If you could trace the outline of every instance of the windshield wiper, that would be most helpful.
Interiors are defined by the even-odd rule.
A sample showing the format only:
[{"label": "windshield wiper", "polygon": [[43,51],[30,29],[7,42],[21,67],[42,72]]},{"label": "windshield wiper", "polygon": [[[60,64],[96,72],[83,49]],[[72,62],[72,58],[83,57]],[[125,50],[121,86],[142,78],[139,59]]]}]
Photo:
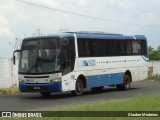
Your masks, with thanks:
[{"label": "windshield wiper", "polygon": [[37,70],[38,66],[43,73],[45,71],[41,68],[42,64],[43,63],[47,60],[45,59],[37,58],[35,64],[34,63],[26,73],[27,73],[27,74],[31,72],[31,71],[35,66],[36,72],[37,74],[38,70],[38,68]]},{"label": "windshield wiper", "polygon": [[27,72],[27,74],[30,73],[31,70],[35,67],[36,67],[37,63],[33,64],[29,69],[30,70],[27,70],[26,74]]}]

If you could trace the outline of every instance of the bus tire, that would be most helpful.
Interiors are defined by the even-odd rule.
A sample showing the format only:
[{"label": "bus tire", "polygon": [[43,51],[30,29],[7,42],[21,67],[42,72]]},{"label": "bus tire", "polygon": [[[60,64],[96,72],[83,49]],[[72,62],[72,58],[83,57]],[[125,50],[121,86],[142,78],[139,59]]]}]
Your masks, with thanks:
[{"label": "bus tire", "polygon": [[91,88],[93,92],[101,92],[102,91],[104,87],[102,85],[101,87],[97,87]]},{"label": "bus tire", "polygon": [[129,90],[130,88],[131,79],[130,76],[125,74],[124,79],[124,80],[123,84],[119,85],[116,85],[117,89],[120,90]]},{"label": "bus tire", "polygon": [[51,92],[41,92],[41,95],[44,97],[49,97],[51,94]]},{"label": "bus tire", "polygon": [[73,91],[72,92],[73,95],[78,96],[82,95],[83,91],[83,85],[84,87],[82,80],[78,78],[75,85],[75,90]]}]

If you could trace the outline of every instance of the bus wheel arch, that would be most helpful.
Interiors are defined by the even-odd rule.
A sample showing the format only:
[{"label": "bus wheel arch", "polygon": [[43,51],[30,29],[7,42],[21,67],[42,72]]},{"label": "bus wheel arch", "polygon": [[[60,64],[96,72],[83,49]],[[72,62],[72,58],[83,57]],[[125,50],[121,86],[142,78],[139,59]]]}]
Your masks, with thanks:
[{"label": "bus wheel arch", "polygon": [[79,76],[76,81],[75,86],[75,90],[71,92],[73,93],[71,94],[78,96],[82,95],[84,87],[85,89],[86,87],[86,79],[84,75],[79,75]]},{"label": "bus wheel arch", "polygon": [[127,70],[125,73],[126,76],[127,74],[130,78],[130,82],[132,82],[132,76],[130,70]]},{"label": "bus wheel arch", "polygon": [[123,84],[116,85],[117,89],[120,90],[129,90],[130,88],[130,84],[132,81],[132,76],[130,71],[128,70],[127,70],[124,75],[123,81],[124,80]]}]

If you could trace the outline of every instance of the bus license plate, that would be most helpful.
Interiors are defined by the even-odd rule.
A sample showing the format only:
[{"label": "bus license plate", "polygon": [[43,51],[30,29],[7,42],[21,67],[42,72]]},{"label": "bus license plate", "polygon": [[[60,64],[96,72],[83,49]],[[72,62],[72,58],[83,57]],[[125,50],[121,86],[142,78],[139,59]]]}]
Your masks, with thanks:
[{"label": "bus license plate", "polygon": [[34,90],[40,90],[40,87],[34,87]]}]

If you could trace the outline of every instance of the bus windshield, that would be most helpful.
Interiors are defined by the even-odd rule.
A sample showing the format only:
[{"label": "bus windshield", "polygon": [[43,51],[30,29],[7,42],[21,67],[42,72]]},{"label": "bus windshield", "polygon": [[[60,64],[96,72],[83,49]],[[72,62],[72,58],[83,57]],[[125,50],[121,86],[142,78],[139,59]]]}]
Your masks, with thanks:
[{"label": "bus windshield", "polygon": [[24,74],[47,74],[56,72],[60,72],[60,54],[62,43],[61,44],[61,39],[35,39],[30,40],[24,40],[22,44],[21,55],[19,65],[19,73]]}]

